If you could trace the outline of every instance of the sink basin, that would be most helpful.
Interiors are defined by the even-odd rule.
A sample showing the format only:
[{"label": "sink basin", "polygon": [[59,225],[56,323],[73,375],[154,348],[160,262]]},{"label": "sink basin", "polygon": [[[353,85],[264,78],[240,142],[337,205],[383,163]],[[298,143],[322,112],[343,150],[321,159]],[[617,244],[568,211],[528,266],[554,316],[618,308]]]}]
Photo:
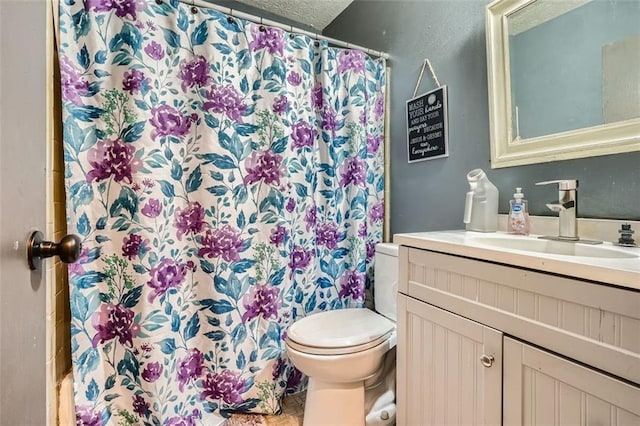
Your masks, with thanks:
[{"label": "sink basin", "polygon": [[611,246],[599,245],[595,246],[571,242],[547,240],[523,237],[475,237],[469,240],[476,244],[498,248],[557,255],[597,258],[622,259],[632,259],[640,257],[640,250],[633,248],[624,249]]}]

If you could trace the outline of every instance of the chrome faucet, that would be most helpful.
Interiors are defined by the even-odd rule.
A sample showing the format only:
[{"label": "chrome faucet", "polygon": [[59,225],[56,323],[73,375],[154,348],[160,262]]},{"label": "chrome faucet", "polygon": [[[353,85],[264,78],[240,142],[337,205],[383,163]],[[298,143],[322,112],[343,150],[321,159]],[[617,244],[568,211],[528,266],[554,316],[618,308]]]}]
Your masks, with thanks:
[{"label": "chrome faucet", "polygon": [[569,180],[558,180],[539,182],[536,185],[558,184],[559,194],[559,202],[545,204],[549,209],[559,213],[559,233],[557,237],[552,239],[571,241],[579,241],[577,222],[577,193],[578,181],[574,179]]}]

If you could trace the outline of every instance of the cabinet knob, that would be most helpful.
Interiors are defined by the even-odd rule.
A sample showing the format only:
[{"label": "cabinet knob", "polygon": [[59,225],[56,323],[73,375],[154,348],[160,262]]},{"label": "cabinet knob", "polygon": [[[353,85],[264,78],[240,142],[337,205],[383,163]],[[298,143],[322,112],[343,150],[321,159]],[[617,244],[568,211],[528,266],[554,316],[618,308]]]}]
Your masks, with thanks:
[{"label": "cabinet knob", "polygon": [[491,355],[484,354],[480,357],[480,361],[483,366],[487,368],[490,368],[492,365],[494,361],[494,357]]}]

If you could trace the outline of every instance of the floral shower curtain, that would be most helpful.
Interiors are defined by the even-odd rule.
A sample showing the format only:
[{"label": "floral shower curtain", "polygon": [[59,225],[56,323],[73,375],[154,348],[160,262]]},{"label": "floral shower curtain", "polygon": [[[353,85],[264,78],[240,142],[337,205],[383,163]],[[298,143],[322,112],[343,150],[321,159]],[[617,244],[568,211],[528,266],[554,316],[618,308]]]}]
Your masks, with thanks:
[{"label": "floral shower curtain", "polygon": [[78,424],[184,425],[207,424],[212,413],[235,411],[271,413],[279,411],[282,393],[299,389],[302,375],[289,364],[283,346],[288,326],[298,318],[317,311],[362,306],[366,298],[375,244],[381,240],[383,212],[383,128],[385,64],[358,51],[334,49],[307,37],[233,18],[215,11],[170,1],[64,0],[60,10],[60,58],[69,230],[83,236],[81,260],[69,267],[73,363]]}]

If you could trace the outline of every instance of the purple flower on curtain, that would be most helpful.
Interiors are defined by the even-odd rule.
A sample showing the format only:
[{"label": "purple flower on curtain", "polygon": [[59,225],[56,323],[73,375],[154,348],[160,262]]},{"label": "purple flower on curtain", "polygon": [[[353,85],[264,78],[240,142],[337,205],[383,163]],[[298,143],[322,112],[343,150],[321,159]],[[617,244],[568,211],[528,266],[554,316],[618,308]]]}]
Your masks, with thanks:
[{"label": "purple flower on curtain", "polygon": [[63,100],[71,102],[77,105],[81,105],[82,103],[80,96],[86,96],[90,95],[89,86],[89,82],[81,79],[82,73],[74,64],[70,59],[65,56],[61,55],[59,60],[61,83],[61,90]]},{"label": "purple flower on curtain", "polygon": [[245,161],[245,166],[247,173],[244,179],[245,186],[260,181],[262,181],[267,184],[271,184],[280,185],[280,177],[284,176],[284,171],[282,168],[282,156],[271,152],[268,150],[263,151],[253,151],[249,157]]},{"label": "purple flower on curtain", "polygon": [[245,388],[245,382],[240,375],[240,373],[234,372],[228,369],[223,369],[218,373],[212,374],[208,373],[202,384],[203,390],[201,394],[201,399],[210,398],[216,400],[222,399],[226,404],[239,404],[244,401],[241,395]]},{"label": "purple flower on curtain", "polygon": [[195,201],[189,203],[183,208],[177,208],[174,216],[175,218],[174,225],[177,229],[177,238],[181,241],[183,235],[191,232],[192,233],[196,234],[202,231],[205,227],[204,216],[204,210],[200,203]]},{"label": "purple flower on curtain", "polygon": [[372,223],[375,223],[382,222],[384,217],[384,201],[382,200],[372,205],[369,211],[369,218]]},{"label": "purple flower on curtain", "polygon": [[340,128],[339,123],[336,118],[336,113],[331,107],[325,106],[322,112],[322,128],[327,131],[333,131],[338,130],[339,126]]},{"label": "purple flower on curtain", "polygon": [[374,109],[374,113],[376,120],[380,119],[384,114],[384,102],[385,104],[384,96],[380,96],[376,101]]},{"label": "purple flower on curtain", "polygon": [[197,120],[197,114],[192,114],[191,116],[182,114],[170,105],[163,104],[151,109],[151,117],[150,122],[154,129],[151,133],[151,136],[155,141],[158,136],[162,137],[173,136],[181,138],[189,132],[191,123]]},{"label": "purple flower on curtain", "polygon": [[359,300],[363,298],[365,289],[365,275],[353,270],[346,273],[340,278],[339,282],[341,288],[339,292],[339,297],[343,298],[350,297],[354,300]]},{"label": "purple flower on curtain", "polygon": [[102,426],[101,412],[96,412],[91,405],[80,405],[76,407],[75,411],[76,415],[76,426]]},{"label": "purple flower on curtain", "polygon": [[85,248],[83,248],[79,257],[76,262],[67,264],[68,273],[74,275],[79,276],[85,274],[86,272],[84,269],[83,264],[89,263],[89,258],[88,256],[89,250],[86,246]]},{"label": "purple flower on curtain", "polygon": [[368,111],[364,110],[360,113],[359,119],[359,123],[363,125],[365,125],[367,122],[367,112]]},{"label": "purple flower on curtain", "polygon": [[142,373],[142,378],[146,381],[150,383],[154,382],[161,376],[163,369],[163,365],[158,362],[151,362],[146,365]]},{"label": "purple flower on curtain", "polygon": [[195,264],[192,260],[188,260],[186,264],[187,268],[192,271],[195,272],[197,268]]},{"label": "purple flower on curtain", "polygon": [[240,231],[229,225],[225,225],[224,227],[215,229],[208,229],[206,233],[202,238],[202,246],[198,252],[198,256],[213,258],[220,257],[227,262],[236,261],[240,260],[239,252],[243,246],[243,241],[240,235]]},{"label": "purple flower on curtain", "polygon": [[113,0],[85,0],[84,4],[85,10],[89,11],[92,10],[96,12],[106,12],[111,10],[113,6]]},{"label": "purple flower on curtain", "polygon": [[204,355],[197,349],[191,349],[186,357],[183,358],[179,361],[177,369],[177,377],[180,392],[184,392],[184,385],[190,380],[194,380],[200,377],[204,368]]},{"label": "purple flower on curtain", "polygon": [[280,246],[281,245],[285,242],[288,237],[289,233],[287,229],[281,226],[277,226],[279,227],[274,228],[271,230],[271,234],[269,240],[272,245]]},{"label": "purple flower on curtain", "polygon": [[146,252],[147,248],[146,246],[150,240],[146,239],[144,241],[141,236],[137,234],[131,234],[124,237],[123,241],[122,250],[123,257],[125,257],[131,260],[135,257],[142,253]]},{"label": "purple flower on curtain", "polygon": [[278,287],[273,286],[266,284],[258,284],[250,288],[243,298],[243,304],[246,310],[242,317],[242,321],[246,323],[259,316],[265,319],[273,318],[277,320],[278,309],[281,305],[282,301],[279,295],[279,291]]},{"label": "purple flower on curtain", "polygon": [[372,154],[376,154],[378,151],[382,141],[382,137],[377,135],[368,135],[367,138],[367,153]]},{"label": "purple flower on curtain", "polygon": [[162,205],[158,199],[151,198],[147,202],[141,209],[141,213],[145,216],[151,218],[156,218],[161,214],[162,210]]},{"label": "purple flower on curtain", "polygon": [[283,358],[278,358],[277,362],[273,364],[272,373],[272,379],[273,381],[277,381],[286,369],[286,363]]},{"label": "purple flower on curtain", "polygon": [[145,0],[113,0],[113,8],[115,11],[116,16],[123,18],[129,17],[132,21],[137,19],[137,11],[142,11],[146,9],[146,4]]},{"label": "purple flower on curtain", "polygon": [[124,73],[122,84],[123,86],[123,90],[128,92],[132,95],[140,91],[145,92],[149,89],[149,79],[145,76],[143,72],[138,69],[133,69]]},{"label": "purple flower on curtain", "polygon": [[384,218],[384,200],[378,202],[371,206],[371,208],[369,211],[369,220],[373,223],[381,222]]},{"label": "purple flower on curtain", "polygon": [[301,149],[307,147],[313,147],[317,133],[316,129],[309,123],[305,121],[298,121],[291,126],[291,130],[292,148],[297,149]]},{"label": "purple flower on curtain", "polygon": [[285,94],[274,99],[273,107],[273,111],[278,114],[286,113],[289,109],[289,103],[287,98]]},{"label": "purple flower on curtain", "polygon": [[241,96],[232,85],[221,86],[213,85],[209,92],[205,92],[205,97],[209,100],[203,103],[203,109],[207,111],[212,110],[216,113],[223,113],[231,119],[239,123],[242,123],[242,116],[246,114],[247,106],[242,100]]},{"label": "purple flower on curtain", "polygon": [[85,0],[85,10],[92,10],[96,12],[106,12],[111,10],[115,10],[115,15],[120,18],[128,18],[132,20],[137,20],[137,12],[146,9],[146,4],[144,0]]},{"label": "purple flower on curtain", "polygon": [[287,80],[292,86],[296,87],[300,85],[302,81],[302,78],[300,74],[294,71],[291,71],[288,76]]},{"label": "purple flower on curtain", "polygon": [[316,232],[316,238],[317,244],[327,247],[329,249],[333,249],[337,248],[337,244],[339,236],[337,225],[333,222],[328,222],[322,224],[317,227]]},{"label": "purple flower on curtain", "polygon": [[149,403],[145,401],[145,399],[140,395],[135,395],[132,402],[133,410],[135,414],[148,418],[151,413]]},{"label": "purple flower on curtain", "polygon": [[322,108],[323,104],[323,88],[321,84],[320,83],[316,83],[312,89],[311,93],[311,97],[312,105],[315,108]]},{"label": "purple flower on curtain", "polygon": [[315,205],[311,205],[307,210],[305,215],[306,229],[308,231],[316,226],[317,220],[317,210]]},{"label": "purple flower on curtain", "polygon": [[194,418],[191,416],[176,416],[168,418],[164,424],[164,426],[196,426],[196,422]]},{"label": "purple flower on curtain", "polygon": [[357,157],[350,157],[345,160],[339,170],[341,176],[340,183],[341,187],[345,187],[350,184],[359,185],[364,185],[366,181],[366,162]]},{"label": "purple flower on curtain", "polygon": [[312,252],[304,250],[303,246],[294,245],[294,249],[290,252],[288,266],[292,270],[290,275],[292,278],[296,270],[304,270],[310,263],[312,256]]},{"label": "purple flower on curtain", "polygon": [[253,38],[249,45],[252,52],[266,48],[269,54],[273,54],[278,53],[281,57],[283,54],[284,40],[284,31],[278,28],[252,25],[251,30]]},{"label": "purple flower on curtain", "polygon": [[92,315],[92,325],[98,331],[92,340],[93,347],[96,348],[98,343],[102,344],[111,340],[117,337],[120,344],[133,347],[133,338],[137,336],[140,332],[140,325],[134,321],[135,312],[119,304],[107,303],[109,304],[102,304],[99,310]]},{"label": "purple flower on curtain", "polygon": [[88,172],[86,178],[86,182],[99,182],[112,176],[116,182],[122,182],[133,183],[133,174],[142,168],[142,161],[135,156],[135,146],[132,144],[126,144],[120,139],[113,140],[108,140],[98,141],[96,145],[87,151],[87,160],[93,169]]},{"label": "purple flower on curtain", "polygon": [[170,288],[179,288],[185,278],[187,271],[187,266],[172,259],[168,258],[163,258],[158,265],[157,265],[150,270],[150,279],[147,283],[152,290],[148,297],[148,302],[153,303],[157,296],[163,296]]},{"label": "purple flower on curtain", "polygon": [[296,391],[300,384],[302,379],[302,374],[297,368],[293,367],[291,367],[287,380],[287,384],[286,387],[287,391]]},{"label": "purple flower on curtain", "polygon": [[152,41],[144,48],[144,52],[152,59],[156,60],[160,60],[164,58],[165,53],[163,47],[158,43],[154,41]]},{"label": "purple flower on curtain", "polygon": [[371,241],[367,241],[366,246],[366,259],[367,261],[374,258],[375,254],[375,249],[376,245],[375,243]]},{"label": "purple flower on curtain", "polygon": [[365,68],[365,56],[364,52],[359,51],[355,50],[342,50],[338,55],[338,59],[339,63],[337,71],[342,74],[349,70],[352,70],[357,73],[363,73]]},{"label": "purple flower on curtain", "polygon": [[211,79],[210,72],[210,64],[203,56],[199,55],[190,61],[183,60],[180,65],[179,77],[182,81],[181,86],[183,92],[187,92],[187,88],[198,87],[203,87],[209,84]]},{"label": "purple flower on curtain", "polygon": [[367,224],[365,223],[361,223],[358,229],[358,237],[363,238],[365,238],[367,235]]},{"label": "purple flower on curtain", "polygon": [[292,213],[295,209],[296,203],[294,198],[289,198],[285,207],[287,211],[287,212]]}]

